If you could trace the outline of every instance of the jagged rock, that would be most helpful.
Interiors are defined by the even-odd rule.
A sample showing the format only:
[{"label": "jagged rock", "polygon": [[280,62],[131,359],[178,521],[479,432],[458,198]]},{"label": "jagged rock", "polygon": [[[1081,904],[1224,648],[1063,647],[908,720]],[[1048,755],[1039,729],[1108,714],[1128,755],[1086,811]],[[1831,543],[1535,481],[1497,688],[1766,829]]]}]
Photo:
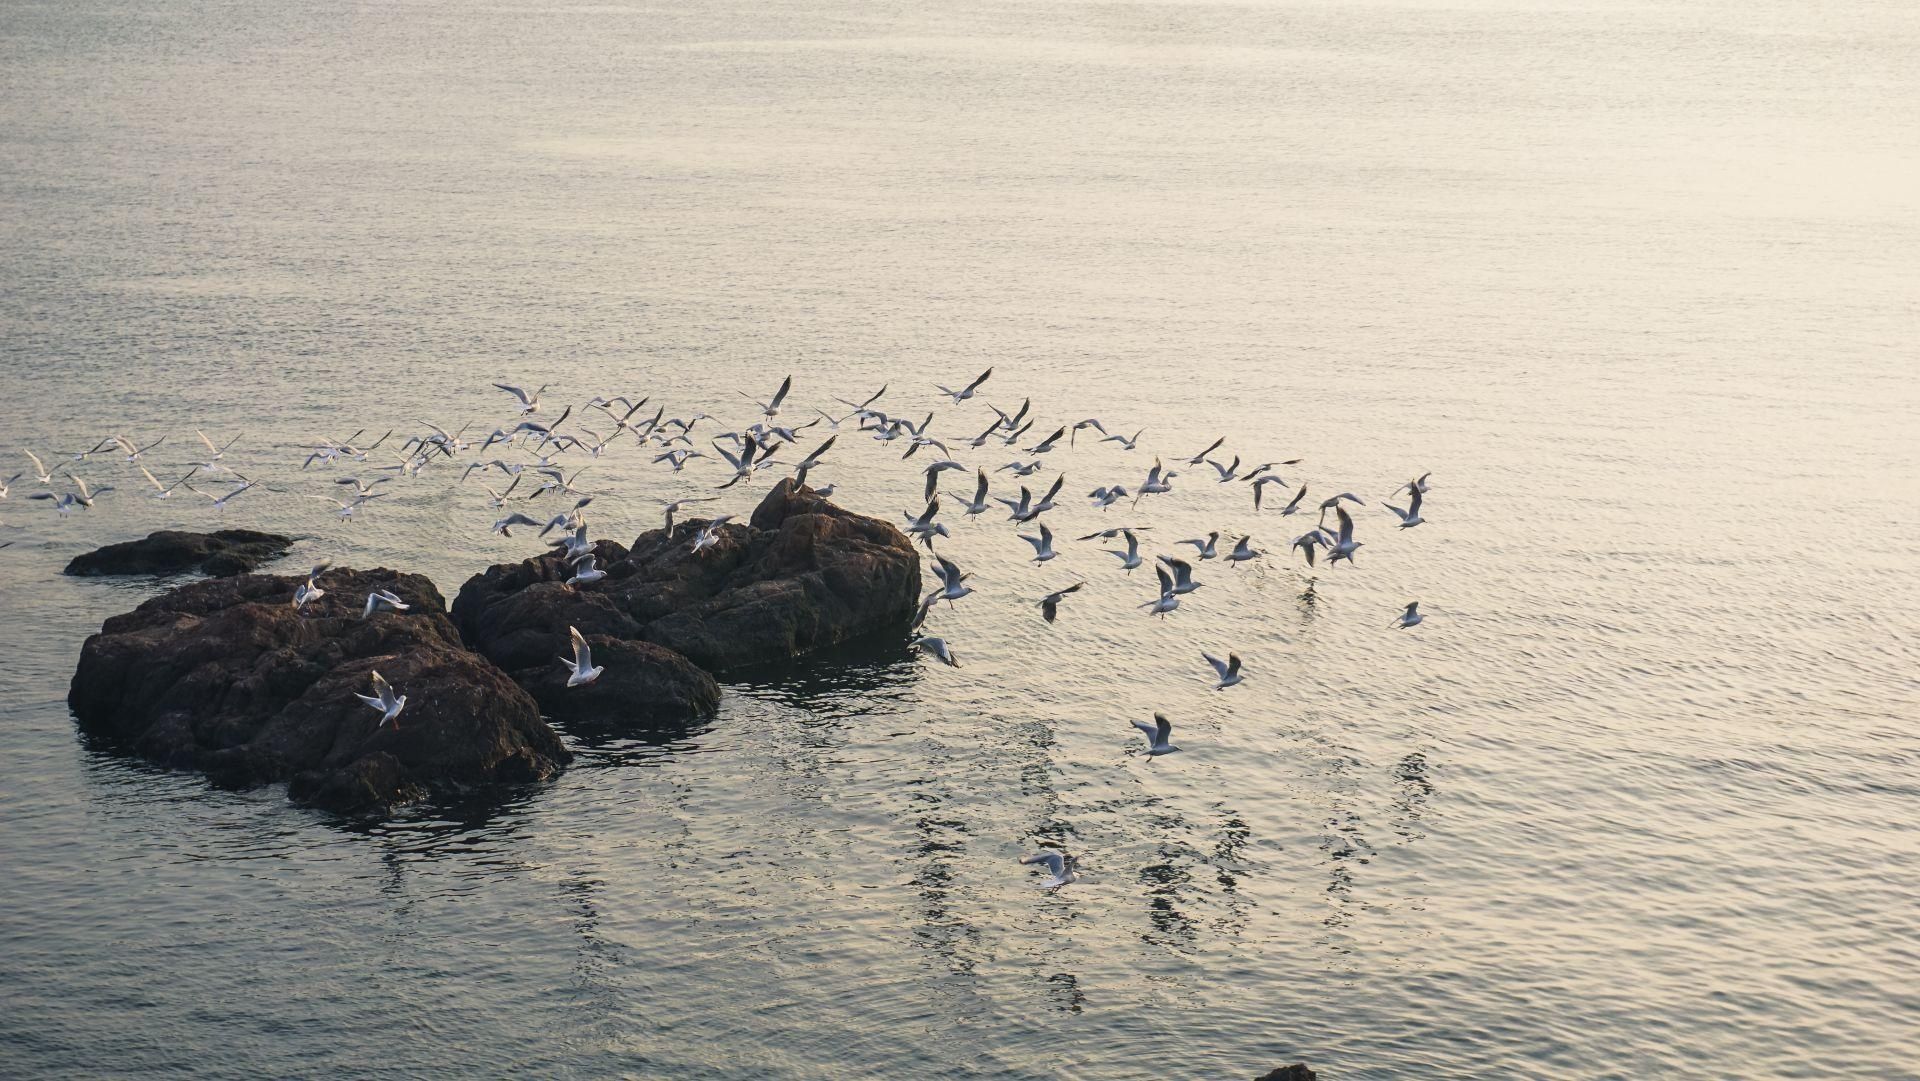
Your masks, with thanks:
[{"label": "jagged rock", "polygon": [[283,555],[294,542],[288,536],[243,529],[222,529],[210,534],[169,530],[157,531],[142,539],[112,544],[74,557],[65,568],[65,574],[80,576],[132,575],[164,575],[195,571],[216,577],[248,573],[264,563]]},{"label": "jagged rock", "polygon": [[453,616],[467,644],[512,672],[550,663],[571,624],[584,634],[650,642],[677,652],[703,668],[717,672],[788,660],[889,627],[902,627],[913,615],[920,590],[919,556],[907,538],[890,524],[847,511],[788,479],[769,492],[747,523],[721,525],[715,546],[693,554],[690,539],[704,521],[680,522],[671,536],[659,529],[638,537],[630,549],[602,540],[594,548],[607,578],[579,587],[567,587],[568,564],[552,554],[494,567],[466,582],[453,604]]},{"label": "jagged rock", "polygon": [[[80,723],[163,765],[205,772],[220,782],[241,787],[286,780],[291,798],[340,811],[368,810],[404,802],[431,790],[549,777],[571,758],[556,733],[542,721],[534,701],[493,664],[464,648],[431,581],[395,571],[334,569],[319,579],[327,594],[297,612],[289,603],[300,578],[260,575],[214,578],[180,587],[110,619],[84,645],[68,699]],[[353,696],[368,690],[376,668],[408,701],[395,726],[379,728],[379,715]],[[383,611],[361,619],[366,595],[387,588],[412,604],[408,612]]]}]

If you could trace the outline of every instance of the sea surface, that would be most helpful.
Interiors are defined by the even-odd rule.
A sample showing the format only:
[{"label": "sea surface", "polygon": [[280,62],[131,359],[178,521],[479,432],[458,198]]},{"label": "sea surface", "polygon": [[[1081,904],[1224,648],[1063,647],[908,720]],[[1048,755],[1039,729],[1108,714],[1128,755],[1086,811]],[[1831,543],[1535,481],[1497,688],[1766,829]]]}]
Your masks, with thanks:
[{"label": "sea surface", "polygon": [[[117,490],[62,519],[21,478],[0,508],[0,1074],[9,1077],[1239,1078],[1305,1060],[1325,1078],[1920,1078],[1920,455],[1920,9],[1909,2],[1562,2],[539,3],[4,0],[0,18],[0,480],[38,453]],[[727,688],[718,717],[670,731],[568,730],[578,761],[554,781],[352,822],[126,759],[77,732],[64,697],[82,639],[167,583],[63,578],[72,554],[164,526],[274,528],[303,538],[289,559],[423,570],[445,590],[540,543],[491,536],[481,477],[434,465],[343,524],[312,496],[390,459],[300,469],[319,440],[511,421],[497,382],[551,384],[542,416],[597,394],[651,395],[711,437],[793,374],[786,421],[890,385],[879,406],[933,423],[965,465],[995,469],[1018,451],[957,443],[1030,396],[1039,434],[1090,416],[1141,442],[1063,445],[1033,483],[1067,473],[1056,560],[1037,567],[1003,515],[945,516],[977,594],[929,616],[963,664],[949,670],[894,646]],[[595,535],[627,540],[727,474],[710,459],[672,475],[628,442],[585,465]],[[1142,613],[1153,584],[1074,536],[1137,521],[1149,556],[1216,529],[1269,551],[1258,567],[1199,566],[1203,587],[1164,622]],[[847,425],[817,477],[848,507],[893,519],[920,506],[920,465]],[[218,513],[190,491],[160,502],[121,454],[69,461],[109,432],[167,441],[142,459],[169,481],[199,455],[198,427],[267,486]],[[1313,493],[1291,518],[1184,460],[1218,437]],[[1286,547],[1335,492],[1360,495],[1356,565],[1310,571]],[[1180,470],[1173,493],[1099,512],[1083,492],[1138,481],[1157,454]],[[1052,893],[1017,858],[1047,843],[1082,854],[1084,879]],[[1382,505],[1396,484],[1432,470],[1425,525],[1402,533]],[[1183,752],[1149,762],[1129,720],[1168,713]],[[1249,682],[1213,692],[1200,651],[1240,653]],[[993,367],[979,397],[955,407],[933,390]],[[769,471],[710,507],[744,514],[778,474]],[[1050,627],[1034,600],[1084,578]],[[1388,624],[1414,598],[1428,619],[1405,633]]]}]

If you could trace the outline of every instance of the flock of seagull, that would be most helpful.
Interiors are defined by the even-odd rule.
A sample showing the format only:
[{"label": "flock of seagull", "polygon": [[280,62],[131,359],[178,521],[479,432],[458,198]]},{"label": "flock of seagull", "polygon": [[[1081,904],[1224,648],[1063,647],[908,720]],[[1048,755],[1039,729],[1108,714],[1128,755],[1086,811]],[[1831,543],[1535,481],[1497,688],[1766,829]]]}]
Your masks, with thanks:
[{"label": "flock of seagull", "polygon": [[[305,496],[328,504],[334,517],[345,522],[390,494],[389,485],[456,467],[461,485],[479,474],[487,508],[503,512],[490,531],[509,539],[517,527],[536,532],[572,567],[568,588],[588,587],[606,576],[591,551],[586,513],[596,497],[579,486],[585,473],[622,440],[638,445],[652,464],[678,474],[699,459],[723,465],[715,490],[724,492],[768,470],[788,472],[799,484],[835,463],[827,457],[844,433],[903,448],[902,462],[923,453],[923,507],[903,513],[905,533],[929,551],[938,585],[923,598],[911,626],[913,647],[941,664],[960,667],[953,645],[925,629],[931,612],[973,594],[969,575],[935,545],[953,535],[943,512],[973,519],[1003,507],[1039,566],[1058,557],[1055,534],[1042,518],[1065,498],[1066,475],[1060,472],[1037,498],[1025,480],[1046,467],[1046,456],[1074,446],[1082,434],[1133,453],[1146,432],[1112,433],[1098,417],[1060,424],[1038,435],[1030,397],[1012,412],[982,401],[992,417],[972,436],[936,436],[934,410],[919,418],[891,415],[879,405],[887,385],[857,402],[835,396],[839,411],[811,408],[803,421],[786,420],[791,375],[765,400],[740,392],[758,411],[758,418],[734,432],[703,411],[672,418],[648,397],[598,396],[545,420],[542,397],[549,388],[493,383],[511,401],[512,420],[475,436],[422,422],[418,431],[395,440],[393,429],[367,442],[364,429],[342,440],[320,439],[303,454],[300,472],[352,470],[329,478],[334,494]],[[123,435],[110,435],[89,448],[47,456],[22,448],[32,467],[0,481],[0,501],[24,480],[61,516],[92,510],[113,484],[89,484],[80,468],[102,460],[133,467],[157,500],[185,491],[221,512],[249,492],[287,492],[240,473],[226,458],[242,435],[220,441],[196,429],[197,448],[172,482],[163,482],[147,465],[166,437],[142,444]],[[1288,496],[1277,516],[1318,515],[1288,546],[1310,567],[1353,562],[1361,546],[1352,510],[1367,502],[1348,490],[1316,500],[1281,474],[1303,459],[1246,464],[1238,454],[1223,463],[1224,436],[1172,465],[1191,467],[1218,486],[1243,485],[1257,515],[1269,486]],[[1194,565],[1217,560],[1232,568],[1265,558],[1249,533],[1234,539],[1217,531],[1175,542],[1193,552],[1152,557],[1157,588],[1138,608],[1163,620],[1201,586]],[[732,514],[676,521],[681,512],[720,495],[657,499],[668,535],[697,554],[713,546]],[[1089,506],[1103,510],[1169,492],[1184,473],[1156,456],[1138,484],[1106,483],[1086,493]],[[1148,564],[1140,538],[1150,527],[1128,523],[1077,537],[1080,543],[1101,541],[1126,575]],[[1013,459],[992,470],[977,466],[970,491],[942,491],[943,475],[963,476],[969,467],[953,457],[956,449],[1014,448]],[[1395,488],[1406,505],[1381,502],[1401,530],[1421,526],[1430,473]],[[570,688],[592,684],[602,673],[580,631],[570,627],[571,656],[558,657]],[[374,671],[370,693],[356,696],[381,715],[377,727],[397,727],[407,699]],[[1078,879],[1078,858],[1050,848],[1021,859],[1050,873],[1042,885],[1053,889]],[[1169,718],[1156,712],[1151,723],[1135,720],[1151,759],[1176,752]],[[1240,656],[1201,653],[1220,692],[1246,681]],[[326,594],[322,562],[297,585],[290,602],[297,611]],[[991,367],[959,388],[933,385],[956,408],[977,398],[994,373]],[[1054,624],[1065,601],[1088,585],[1083,580],[1049,592],[1037,602],[1043,620]],[[409,607],[398,595],[378,589],[366,597],[361,619]],[[1388,626],[1404,630],[1424,622],[1414,600]],[[1009,474],[1019,496],[993,494],[994,475]],[[541,499],[565,506],[549,514],[529,513]],[[813,490],[831,497],[837,485],[824,483]]]}]

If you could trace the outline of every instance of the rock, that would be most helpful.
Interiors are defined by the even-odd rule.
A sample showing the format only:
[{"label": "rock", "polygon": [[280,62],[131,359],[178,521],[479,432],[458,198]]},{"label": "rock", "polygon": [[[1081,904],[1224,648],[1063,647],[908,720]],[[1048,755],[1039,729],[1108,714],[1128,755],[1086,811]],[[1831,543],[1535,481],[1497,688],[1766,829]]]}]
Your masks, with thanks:
[{"label": "rock", "polygon": [[65,574],[80,576],[130,575],[164,575],[195,571],[216,577],[248,573],[260,565],[284,554],[294,541],[283,535],[240,529],[221,529],[211,534],[166,530],[154,532],[143,539],[112,544],[77,556],[65,567]]},{"label": "rock", "polygon": [[1294,1064],[1277,1068],[1254,1081],[1316,1081],[1317,1074],[1303,1064]]},{"label": "rock", "polygon": [[714,714],[719,705],[719,689],[713,677],[674,651],[647,642],[625,640],[602,634],[586,635],[595,665],[606,669],[593,683],[577,687],[567,687],[570,670],[557,663],[560,655],[570,655],[563,631],[560,646],[545,665],[511,672],[511,678],[532,695],[545,715],[562,720],[587,720],[604,729],[627,724],[654,725]]},{"label": "rock", "polygon": [[681,522],[671,536],[659,529],[639,536],[630,549],[604,540],[594,546],[607,578],[575,588],[566,587],[567,564],[552,554],[494,567],[466,582],[453,604],[453,616],[467,644],[512,672],[550,663],[571,624],[584,634],[650,642],[674,651],[709,671],[720,672],[790,660],[888,628],[903,628],[915,611],[920,589],[919,556],[908,539],[890,524],[849,512],[787,479],[770,491],[745,525],[731,522],[719,528],[717,545],[695,555],[689,541],[704,522]]},{"label": "rock", "polygon": [[[296,612],[289,601],[301,578],[265,575],[216,578],[184,585],[109,620],[84,645],[68,699],[80,723],[165,766],[203,771],[218,782],[239,787],[287,781],[292,799],[340,811],[368,811],[408,801],[430,791],[549,777],[571,758],[556,733],[542,721],[534,701],[493,664],[464,648],[435,587],[424,577],[392,571],[334,569],[319,580],[327,595]],[[395,726],[379,727],[379,715],[353,695],[368,690],[376,668],[408,701]],[[413,605],[410,610],[359,618],[368,592],[388,588]]]}]

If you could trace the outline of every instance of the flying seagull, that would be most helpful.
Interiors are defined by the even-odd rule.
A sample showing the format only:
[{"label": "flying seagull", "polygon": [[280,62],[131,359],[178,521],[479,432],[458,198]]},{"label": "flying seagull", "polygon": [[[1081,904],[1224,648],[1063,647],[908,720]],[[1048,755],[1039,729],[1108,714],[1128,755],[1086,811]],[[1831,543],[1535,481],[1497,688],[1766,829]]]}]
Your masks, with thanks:
[{"label": "flying seagull", "polygon": [[566,685],[570,688],[591,684],[600,677],[604,670],[604,666],[593,666],[590,646],[576,627],[570,626],[569,631],[573,655],[571,659],[564,657],[557,658],[559,663],[570,670]]}]

